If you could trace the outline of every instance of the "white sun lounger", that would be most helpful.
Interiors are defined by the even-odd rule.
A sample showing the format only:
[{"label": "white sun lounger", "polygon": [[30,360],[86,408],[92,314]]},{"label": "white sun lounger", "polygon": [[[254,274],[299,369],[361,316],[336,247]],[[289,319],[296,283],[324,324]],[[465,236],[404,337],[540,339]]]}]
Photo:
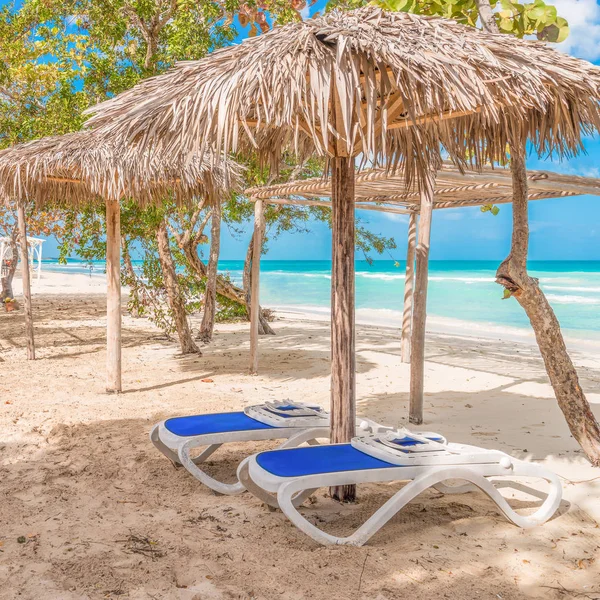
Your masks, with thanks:
[{"label": "white sun lounger", "polygon": [[[361,546],[409,502],[426,489],[432,487],[443,493],[463,493],[478,488],[488,495],[509,520],[520,527],[529,528],[544,523],[555,513],[561,501],[562,489],[557,476],[538,465],[521,461],[501,452],[452,443],[439,443],[405,431],[387,433],[356,437],[350,444],[339,444],[270,451],[256,454],[244,460],[238,470],[238,478],[250,492],[271,506],[277,507],[303,532],[321,544],[347,544]],[[409,481],[406,485],[391,498],[349,537],[339,537],[323,532],[298,512],[297,507],[315,490],[322,487],[389,481]],[[488,477],[520,477],[540,477],[551,485],[547,496],[536,491],[537,496],[546,497],[540,507],[532,514],[524,516],[514,511]],[[446,485],[447,480],[460,480],[468,483],[460,485]]]},{"label": "white sun lounger", "polygon": [[[284,403],[268,403],[261,405],[248,407],[244,411],[179,417],[168,419],[156,425],[150,433],[150,438],[155,447],[159,450],[177,466],[181,465],[197,479],[216,492],[229,495],[238,494],[244,491],[244,486],[238,481],[234,483],[227,483],[214,479],[198,466],[208,459],[223,443],[284,439],[280,449],[299,446],[304,443],[315,444],[317,439],[329,438],[329,414],[318,406],[312,406],[288,401]],[[359,429],[364,432],[374,432],[390,429],[364,418],[359,424]],[[199,447],[206,447],[198,456],[191,458],[190,452]]]}]

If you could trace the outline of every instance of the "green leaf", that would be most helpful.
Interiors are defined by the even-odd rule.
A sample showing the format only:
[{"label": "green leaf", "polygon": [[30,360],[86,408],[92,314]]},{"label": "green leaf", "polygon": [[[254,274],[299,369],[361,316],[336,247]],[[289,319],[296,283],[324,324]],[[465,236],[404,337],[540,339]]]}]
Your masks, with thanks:
[{"label": "green leaf", "polygon": [[507,289],[504,289],[502,300],[508,299],[512,296],[511,292]]},{"label": "green leaf", "polygon": [[567,20],[561,17],[557,17],[556,23],[549,25],[538,32],[537,36],[539,40],[556,43],[560,43],[566,40],[570,33],[570,29]]},{"label": "green leaf", "polygon": [[500,211],[499,207],[494,205],[491,209],[491,213],[495,216],[497,216],[498,215]]}]

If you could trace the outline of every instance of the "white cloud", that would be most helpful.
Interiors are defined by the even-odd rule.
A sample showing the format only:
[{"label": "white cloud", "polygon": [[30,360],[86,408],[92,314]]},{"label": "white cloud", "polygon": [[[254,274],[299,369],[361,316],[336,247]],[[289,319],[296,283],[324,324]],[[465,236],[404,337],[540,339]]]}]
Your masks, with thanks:
[{"label": "white cloud", "polygon": [[590,61],[596,61],[600,59],[600,5],[594,0],[546,0],[547,3],[555,5],[559,15],[568,20],[570,28],[570,35],[564,42],[556,46],[559,50]]},{"label": "white cloud", "polygon": [[300,10],[300,14],[303,20],[309,19],[311,16],[311,7],[307,2],[304,7]]},{"label": "white cloud", "polygon": [[387,220],[393,221],[397,222],[408,223],[409,217],[408,215],[398,214],[394,213],[382,212],[382,213]]},{"label": "white cloud", "polygon": [[445,209],[440,211],[441,213],[440,217],[444,220],[451,221],[455,221],[462,220],[465,216],[462,209]]}]

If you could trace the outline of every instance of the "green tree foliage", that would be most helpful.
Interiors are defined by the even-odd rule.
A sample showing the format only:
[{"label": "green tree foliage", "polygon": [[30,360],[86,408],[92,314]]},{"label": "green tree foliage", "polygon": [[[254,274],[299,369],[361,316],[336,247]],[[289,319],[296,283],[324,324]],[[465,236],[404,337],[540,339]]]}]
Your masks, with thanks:
[{"label": "green tree foliage", "polygon": [[[555,6],[547,4],[542,0],[536,0],[531,3],[520,3],[509,0],[491,0],[490,5],[495,11],[495,16],[500,32],[510,34],[518,37],[535,36],[540,40],[552,42],[562,42],[569,36],[568,22],[557,14],[557,10]],[[327,6],[327,11],[336,8],[351,9],[370,4],[374,4],[386,10],[408,12],[416,14],[439,16],[455,20],[460,23],[475,27],[480,16],[476,0],[371,0],[331,0]]]},{"label": "green tree foliage", "polygon": [[[250,36],[298,18],[307,3],[284,0],[256,3],[203,0],[25,0],[20,8],[5,6],[0,11],[0,148],[48,135],[60,134],[80,129],[85,109],[134,85],[145,77],[162,72],[179,60],[196,59],[233,41],[236,35],[234,23],[250,27]],[[131,202],[122,202],[123,281],[131,287],[130,309],[137,314],[149,316],[169,333],[173,327],[171,316],[165,307],[163,282],[156,250],[156,227],[162,218],[168,223],[171,240],[171,252],[178,268],[178,281],[189,311],[197,310],[205,283],[190,263],[178,240],[187,231],[198,237],[200,247],[207,242],[202,230],[210,216],[210,207],[202,207],[193,227],[189,225],[200,204],[182,210],[166,198],[162,208],[141,209]],[[61,238],[61,254],[64,259],[72,252],[89,261],[105,257],[105,227],[103,206],[90,206],[83,210],[46,212],[57,227],[53,231]],[[265,252],[271,240],[284,233],[308,231],[315,220],[329,223],[329,210],[317,207],[269,206],[266,211]],[[247,232],[254,206],[242,196],[234,196],[223,207],[223,225],[237,236]],[[357,246],[366,256],[395,248],[394,241],[371,233],[365,223],[358,223]],[[324,166],[318,159],[299,166],[292,156],[286,156],[277,181],[320,175]],[[253,157],[236,157],[247,165],[247,185],[270,183],[267,171],[259,169]],[[219,296],[219,304],[224,314],[241,314],[240,304]],[[132,253],[144,258],[140,273],[130,269]],[[0,218],[14,224],[14,218],[5,211]]]}]

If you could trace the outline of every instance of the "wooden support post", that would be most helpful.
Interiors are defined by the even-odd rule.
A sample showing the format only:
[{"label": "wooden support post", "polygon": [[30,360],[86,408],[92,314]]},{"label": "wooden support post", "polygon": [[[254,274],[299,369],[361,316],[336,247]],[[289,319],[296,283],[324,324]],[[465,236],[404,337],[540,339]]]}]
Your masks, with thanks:
[{"label": "wooden support post", "polygon": [[433,206],[435,176],[433,172],[429,172],[421,183],[421,190],[420,214],[418,230],[418,241],[416,249],[416,271],[414,293],[413,315],[411,341],[410,395],[409,422],[415,424],[421,424],[423,420],[424,364],[425,351],[426,307],[428,279],[428,268],[431,225]]},{"label": "wooden support post", "polygon": [[259,289],[260,267],[260,262],[262,250],[262,235],[264,214],[263,213],[263,201],[258,199],[255,203],[255,215],[253,245],[253,252],[251,272],[251,309],[250,340],[250,374],[254,375],[258,373],[258,357],[259,315],[260,308]]},{"label": "wooden support post", "polygon": [[414,276],[415,270],[415,253],[417,230],[417,213],[412,213],[409,218],[407,251],[404,292],[404,305],[402,321],[401,338],[401,361],[404,363],[410,363],[410,342],[412,327],[413,303]]},{"label": "wooden support post", "polygon": [[106,388],[107,392],[117,393],[122,391],[121,372],[121,293],[120,270],[120,204],[116,201],[106,200],[106,265],[107,287],[107,373]]},{"label": "wooden support post", "polygon": [[[354,159],[349,157],[336,157],[331,159],[332,173],[332,274],[331,301],[331,443],[348,443],[355,434],[356,411],[355,398],[355,226]],[[344,501],[353,501],[355,497],[355,486],[340,486],[331,489],[332,497]]]},{"label": "wooden support post", "polygon": [[27,340],[27,354],[28,360],[35,360],[35,347],[33,321],[32,311],[31,294],[30,273],[26,222],[25,205],[19,202],[18,209],[18,218],[19,238],[21,251],[22,273],[22,281],[24,302],[26,334]]}]

